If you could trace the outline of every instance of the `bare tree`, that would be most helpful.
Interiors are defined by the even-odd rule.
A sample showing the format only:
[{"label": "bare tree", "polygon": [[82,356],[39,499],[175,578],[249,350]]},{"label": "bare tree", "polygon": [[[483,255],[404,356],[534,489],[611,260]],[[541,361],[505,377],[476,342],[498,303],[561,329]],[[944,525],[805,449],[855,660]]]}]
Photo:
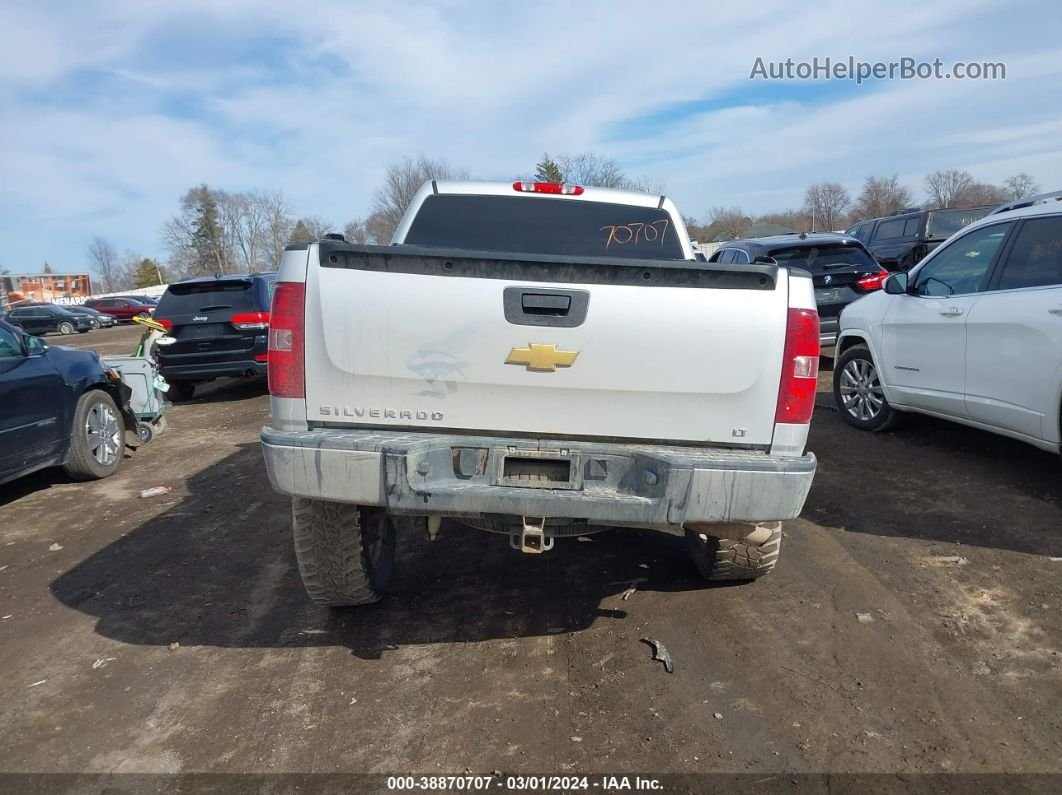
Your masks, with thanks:
[{"label": "bare tree", "polygon": [[912,205],[913,199],[911,191],[900,183],[896,174],[890,177],[866,177],[863,188],[856,202],[854,213],[860,219],[884,216]]},{"label": "bare tree", "polygon": [[365,222],[366,231],[369,241],[383,245],[389,244],[393,236],[394,230],[388,217],[379,212],[374,212],[368,216]]},{"label": "bare tree", "polygon": [[1035,181],[1032,176],[1026,173],[1021,173],[1008,178],[1003,183],[1003,187],[1007,193],[1009,199],[1014,200],[1025,198],[1036,194],[1040,191],[1040,187]]},{"label": "bare tree", "polygon": [[926,191],[929,196],[929,203],[935,208],[950,207],[965,201],[964,195],[975,182],[969,172],[953,169],[935,171],[925,177],[924,184]]},{"label": "bare tree", "polygon": [[468,179],[468,172],[453,167],[442,160],[432,160],[422,155],[415,161],[407,157],[400,163],[394,163],[388,166],[383,186],[376,191],[373,203],[373,215],[379,215],[378,220],[380,227],[377,231],[382,234],[389,229],[387,236],[389,240],[414,195],[425,182],[435,179]]},{"label": "bare tree", "polygon": [[96,236],[88,247],[87,252],[90,263],[89,269],[96,274],[100,291],[106,293],[121,289],[117,284],[119,276],[119,265],[117,252],[112,244],[104,238]]},{"label": "bare tree", "polygon": [[715,236],[722,232],[728,239],[735,239],[740,238],[751,224],[751,219],[738,207],[726,207],[718,206],[712,208],[709,213],[709,227],[715,231]]},{"label": "bare tree", "polygon": [[346,240],[351,243],[362,244],[369,242],[368,237],[368,233],[365,221],[359,218],[355,218],[345,225],[343,233]]},{"label": "bare tree", "polygon": [[627,187],[628,181],[618,163],[614,160],[592,152],[588,152],[576,155],[562,155],[557,158],[557,164],[566,182],[587,186],[591,186],[611,188],[620,188]]},{"label": "bare tree", "polygon": [[760,215],[755,219],[756,223],[765,223],[783,226],[796,231],[810,231],[810,216],[803,210],[791,209],[789,210],[777,211]]},{"label": "bare tree", "polygon": [[958,203],[974,205],[983,205],[1002,204],[1010,198],[1009,192],[1001,187],[985,183],[973,182],[958,199]]},{"label": "bare tree", "polygon": [[848,211],[851,206],[851,200],[849,194],[843,186],[835,182],[825,182],[808,188],[805,195],[805,209],[811,216],[811,226],[813,230],[822,231],[833,231],[844,225]]},{"label": "bare tree", "polygon": [[257,197],[262,206],[264,228],[263,232],[262,253],[263,266],[270,270],[279,270],[284,249],[292,233],[294,223],[291,217],[290,203],[281,190],[276,190],[269,192],[258,192]]}]

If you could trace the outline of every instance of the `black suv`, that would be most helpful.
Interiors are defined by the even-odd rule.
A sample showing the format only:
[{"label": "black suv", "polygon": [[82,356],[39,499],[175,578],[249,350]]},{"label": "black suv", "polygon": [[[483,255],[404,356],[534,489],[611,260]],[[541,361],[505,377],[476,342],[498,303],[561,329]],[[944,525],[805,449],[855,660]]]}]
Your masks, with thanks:
[{"label": "black suv", "polygon": [[966,208],[955,208],[931,210],[911,209],[901,210],[889,216],[862,221],[849,228],[846,233],[864,243],[877,260],[890,271],[907,271],[921,260],[940,243],[967,225],[986,216],[994,209],[994,205]]},{"label": "black suv", "polygon": [[6,319],[12,324],[21,328],[30,335],[37,336],[52,332],[63,334],[84,333],[89,331],[94,327],[87,316],[73,313],[57,305],[41,303],[17,306],[9,310]]},{"label": "black suv", "polygon": [[158,357],[161,374],[171,385],[168,395],[175,400],[188,400],[194,395],[195,384],[221,377],[267,375],[267,341],[270,305],[277,274],[273,272],[188,279],[168,286],[154,314],[154,319],[163,324],[177,343],[159,348]]},{"label": "black suv", "polygon": [[820,322],[820,344],[824,346],[832,345],[836,340],[839,315],[844,306],[868,293],[881,288],[882,282],[889,272],[874,260],[862,243],[848,236],[832,233],[796,233],[784,235],[728,241],[710,257],[709,262],[744,264],[755,262],[758,257],[766,257],[785,267],[803,269],[812,275]]}]

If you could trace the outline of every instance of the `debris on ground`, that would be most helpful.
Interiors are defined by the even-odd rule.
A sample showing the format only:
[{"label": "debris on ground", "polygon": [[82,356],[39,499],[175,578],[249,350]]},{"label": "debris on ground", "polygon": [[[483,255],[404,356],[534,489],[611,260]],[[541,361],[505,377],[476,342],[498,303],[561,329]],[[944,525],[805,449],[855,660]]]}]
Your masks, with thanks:
[{"label": "debris on ground", "polygon": [[570,740],[575,743],[581,743],[583,738],[579,736],[571,736]]},{"label": "debris on ground", "polygon": [[49,546],[49,551],[59,551],[63,549],[63,546],[57,543],[54,543]]},{"label": "debris on ground", "polygon": [[723,719],[723,717],[722,713],[716,712],[712,715],[715,719],[719,720]]},{"label": "debris on ground", "polygon": [[564,627],[547,627],[547,634],[560,634],[565,632],[568,630]]},{"label": "debris on ground", "polygon": [[31,684],[27,687],[32,688],[41,685],[47,682],[47,679],[43,680],[41,680],[37,682]]},{"label": "debris on ground", "polygon": [[641,641],[651,646],[653,650],[653,659],[660,661],[664,664],[666,672],[673,673],[674,667],[672,658],[664,645],[657,640],[652,638],[640,638]]},{"label": "debris on ground", "polygon": [[649,569],[650,567],[648,564],[642,563],[637,565],[639,566],[637,567],[644,569]]},{"label": "debris on ground", "polygon": [[112,657],[110,658],[100,658],[96,659],[92,666],[92,670],[97,670],[105,666],[108,662],[117,660]]},{"label": "debris on ground", "polygon": [[352,698],[349,703],[349,705],[353,705],[357,703],[357,701],[356,697],[352,697]]},{"label": "debris on ground", "polygon": [[856,615],[858,622],[865,624],[873,623],[875,620],[873,616],[870,612],[857,612]]},{"label": "debris on ground", "polygon": [[637,588],[640,584],[648,582],[647,578],[637,578],[627,583],[628,587],[622,594],[621,597],[623,601],[627,600],[636,592]]},{"label": "debris on ground", "polygon": [[1062,557],[1048,557],[1048,560],[1052,562],[1062,562]]},{"label": "debris on ground", "polygon": [[2,616],[4,617],[0,617],[0,620],[5,620],[9,619],[13,617],[13,614],[9,614],[7,615]]},{"label": "debris on ground", "polygon": [[171,642],[168,647],[171,652],[176,650],[180,648],[180,646],[179,642],[174,641],[176,642]]},{"label": "debris on ground", "polygon": [[140,498],[148,498],[172,493],[174,487],[170,486],[158,486],[146,489],[145,489],[140,492]]},{"label": "debris on ground", "polygon": [[965,565],[969,562],[964,556],[941,556],[937,558],[937,562],[952,564],[961,566]]}]

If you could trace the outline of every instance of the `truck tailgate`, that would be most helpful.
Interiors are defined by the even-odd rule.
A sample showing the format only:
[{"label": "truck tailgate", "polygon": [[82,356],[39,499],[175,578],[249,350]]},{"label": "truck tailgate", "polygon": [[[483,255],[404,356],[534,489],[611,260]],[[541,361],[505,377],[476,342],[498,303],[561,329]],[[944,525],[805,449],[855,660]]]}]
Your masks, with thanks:
[{"label": "truck tailgate", "polygon": [[382,249],[320,244],[320,267],[311,262],[306,283],[306,396],[308,421],[334,424],[461,430],[762,446],[771,444],[786,330],[787,272],[766,266],[748,266],[744,272],[697,263],[570,261],[545,257],[516,260]]}]

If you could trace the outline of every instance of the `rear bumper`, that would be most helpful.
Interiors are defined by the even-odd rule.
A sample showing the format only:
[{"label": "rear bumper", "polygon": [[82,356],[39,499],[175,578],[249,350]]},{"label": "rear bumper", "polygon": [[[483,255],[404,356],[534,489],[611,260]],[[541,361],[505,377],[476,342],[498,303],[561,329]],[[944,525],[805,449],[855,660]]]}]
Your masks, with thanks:
[{"label": "rear bumper", "polygon": [[184,363],[173,365],[165,365],[160,368],[160,374],[168,381],[204,380],[221,377],[237,377],[247,375],[257,375],[264,376],[268,373],[266,363],[249,359],[242,360],[218,362]]},{"label": "rear bumper", "polygon": [[[294,496],[383,507],[397,514],[472,517],[517,516],[585,520],[590,523],[641,526],[677,526],[687,522],[770,521],[794,518],[800,513],[815,473],[816,459],[811,453],[798,457],[780,457],[756,452],[657,445],[595,443],[335,429],[288,432],[265,427],[260,438],[270,482],[277,491]],[[570,460],[571,481],[550,488],[520,487],[504,476],[506,456]]]}]

